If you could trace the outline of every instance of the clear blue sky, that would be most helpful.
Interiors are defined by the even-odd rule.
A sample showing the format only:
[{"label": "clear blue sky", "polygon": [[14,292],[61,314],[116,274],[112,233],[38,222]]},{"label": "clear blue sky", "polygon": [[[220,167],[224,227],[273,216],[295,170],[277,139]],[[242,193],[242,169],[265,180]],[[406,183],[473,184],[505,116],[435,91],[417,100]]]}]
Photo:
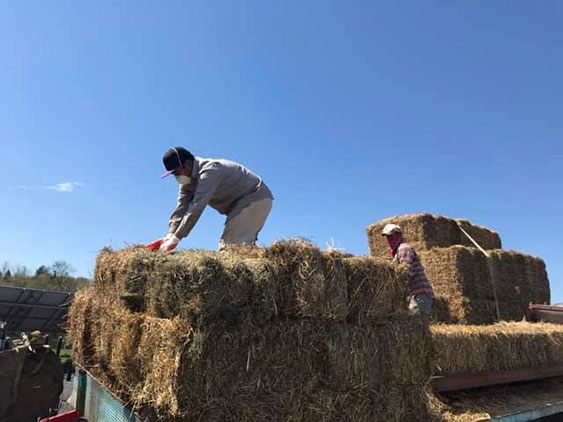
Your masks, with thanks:
[{"label": "clear blue sky", "polygon": [[[370,223],[397,214],[427,212],[465,218],[500,231],[505,247],[545,258],[551,282],[553,301],[563,301],[563,265],[559,248],[563,237],[562,163],[563,159],[563,2],[559,1],[254,1],[190,1],[0,2],[0,191],[2,195],[0,260],[35,268],[62,258],[73,265],[77,275],[91,275],[97,253],[104,245],[120,248],[128,244],[151,242],[167,232],[168,217],[175,205],[177,185],[174,179],[160,180],[162,155],[169,146],[183,145],[199,156],[231,159],[243,163],[266,179],[276,197],[274,210],[261,236],[263,245],[283,237],[308,236],[324,248],[327,241],[356,254],[368,254],[365,230]],[[182,247],[215,249],[222,230],[223,217],[209,208]]]}]

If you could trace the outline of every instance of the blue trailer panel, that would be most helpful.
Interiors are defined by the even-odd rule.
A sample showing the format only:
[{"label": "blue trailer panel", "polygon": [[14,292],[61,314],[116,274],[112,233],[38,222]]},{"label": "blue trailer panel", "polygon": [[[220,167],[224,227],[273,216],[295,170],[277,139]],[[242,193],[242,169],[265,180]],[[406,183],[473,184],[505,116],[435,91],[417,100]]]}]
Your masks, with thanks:
[{"label": "blue trailer panel", "polygon": [[524,411],[491,419],[491,422],[524,422],[540,420],[542,418],[553,415],[563,413],[563,401],[559,402],[551,403],[543,407],[531,410]]},{"label": "blue trailer panel", "polygon": [[93,377],[87,371],[79,370],[74,380],[74,390],[71,402],[81,414],[91,422],[136,422],[137,419],[133,412],[114,396]]}]

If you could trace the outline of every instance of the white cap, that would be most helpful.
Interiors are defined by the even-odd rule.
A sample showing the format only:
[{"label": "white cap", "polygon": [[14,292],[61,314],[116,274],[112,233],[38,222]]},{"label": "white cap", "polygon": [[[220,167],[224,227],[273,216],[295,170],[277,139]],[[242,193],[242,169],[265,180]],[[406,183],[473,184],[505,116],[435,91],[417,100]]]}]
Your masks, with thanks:
[{"label": "white cap", "polygon": [[391,235],[395,233],[400,234],[402,235],[402,231],[401,227],[395,224],[387,224],[383,229],[381,234],[383,235],[381,236],[386,236]]}]

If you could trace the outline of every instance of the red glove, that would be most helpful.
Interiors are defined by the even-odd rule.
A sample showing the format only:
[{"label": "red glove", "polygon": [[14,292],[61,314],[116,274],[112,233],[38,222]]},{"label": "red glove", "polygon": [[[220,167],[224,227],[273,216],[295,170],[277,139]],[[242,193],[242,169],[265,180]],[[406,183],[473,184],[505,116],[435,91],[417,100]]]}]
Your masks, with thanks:
[{"label": "red glove", "polygon": [[180,240],[173,234],[170,233],[164,237],[146,246],[145,249],[149,251],[171,251],[176,248]]},{"label": "red glove", "polygon": [[149,251],[157,251],[159,250],[162,243],[163,243],[164,239],[160,239],[146,246],[145,249]]}]

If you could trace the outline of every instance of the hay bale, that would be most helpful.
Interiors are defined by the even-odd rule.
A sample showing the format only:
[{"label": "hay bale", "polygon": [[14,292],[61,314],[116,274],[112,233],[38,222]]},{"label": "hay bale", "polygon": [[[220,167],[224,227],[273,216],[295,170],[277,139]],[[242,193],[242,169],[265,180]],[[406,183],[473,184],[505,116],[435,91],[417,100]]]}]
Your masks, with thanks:
[{"label": "hay bale", "polygon": [[[208,420],[285,420],[306,415],[306,420],[342,420],[343,415],[386,414],[389,421],[407,420],[404,415],[423,414],[426,405],[424,389],[430,374],[429,353],[430,339],[426,325],[415,319],[362,326],[329,320],[297,319],[271,322],[261,326],[244,325],[228,328],[216,326],[197,329],[181,318],[165,319],[135,314],[122,308],[108,297],[100,296],[91,288],[76,296],[80,306],[71,308],[70,317],[74,359],[102,380],[111,390],[137,407],[147,407],[161,416],[198,420],[199,415],[211,412]],[[106,320],[123,328],[108,330]],[[86,362],[79,359],[88,356]]]},{"label": "hay bale", "polygon": [[[545,264],[542,259],[534,257],[513,251],[490,250],[492,272],[497,288],[497,294],[503,303],[500,307],[501,317],[508,320],[517,320],[523,318],[523,312],[530,302],[541,304],[550,304],[550,286]],[[511,306],[507,306],[503,304],[508,302]]]},{"label": "hay bale", "polygon": [[[410,394],[407,387],[365,394],[359,394],[354,392],[342,393],[336,393],[332,391],[320,391],[314,394],[305,396],[289,393],[274,393],[267,396],[247,397],[234,400],[215,401],[208,404],[202,414],[203,418],[199,419],[195,415],[185,420],[228,421],[242,421],[283,422],[288,421],[335,422],[346,421],[363,422],[383,420],[388,421],[431,421],[430,416],[425,402],[421,401],[412,402],[407,398]],[[388,397],[400,397],[405,396],[405,402],[388,400]]]},{"label": "hay bale", "polygon": [[473,246],[470,240],[459,229],[458,223],[485,249],[501,249],[501,239],[497,232],[473,224],[466,220],[456,219],[424,213],[392,217],[381,221],[368,227],[367,232],[370,249],[372,256],[384,258],[389,256],[387,241],[381,235],[381,231],[386,224],[392,223],[400,225],[409,244],[419,252],[436,247],[447,247],[458,245]]},{"label": "hay bale", "polygon": [[549,282],[543,261],[538,258],[512,251],[493,250],[489,259],[477,249],[461,246],[445,248],[437,248],[419,253],[425,271],[439,301],[446,301],[448,306],[447,315],[441,308],[434,313],[435,321],[449,323],[472,324],[488,324],[496,322],[496,310],[491,279],[495,282],[501,318],[505,320],[521,320],[529,302],[542,303],[550,303]]},{"label": "hay bale", "polygon": [[344,267],[348,293],[348,311],[346,321],[361,325],[384,320],[391,321],[405,319],[408,315],[407,303],[405,299],[408,295],[408,271],[406,266],[398,266],[388,260],[382,260],[361,257],[345,258],[341,261]]},{"label": "hay bale", "polygon": [[206,326],[219,322],[226,325],[261,324],[280,318],[322,318],[338,321],[366,321],[405,316],[407,312],[405,300],[407,293],[405,269],[386,261],[367,258],[352,258],[337,252],[322,253],[316,246],[302,242],[282,242],[265,249],[237,249],[222,253],[195,251],[184,251],[176,253],[152,253],[140,248],[130,248],[115,252],[106,249],[98,256],[93,287],[101,294],[117,294],[128,309],[161,318],[180,317],[195,326]]},{"label": "hay bale", "polygon": [[90,322],[93,321],[92,308],[92,299],[84,291],[84,295],[80,292],[76,294],[69,312],[69,319],[71,326],[69,333],[69,339],[71,339],[73,360],[81,362],[85,365],[90,365],[93,354],[93,348],[91,326]]},{"label": "hay bale", "polygon": [[435,296],[432,306],[430,316],[430,321],[433,323],[444,323],[448,324],[452,323],[452,317],[450,307],[450,303],[448,299],[444,297],[440,296]]},{"label": "hay bale", "polygon": [[542,366],[550,364],[563,362],[563,326],[555,324],[518,322],[503,322],[487,326],[447,325],[440,324],[431,326],[431,330],[435,351],[433,371],[435,375],[450,375],[471,372],[498,370],[505,370],[533,366]]},{"label": "hay bale", "polygon": [[273,392],[266,395],[238,397],[234,399],[217,398],[206,403],[202,409],[176,418],[159,419],[159,414],[154,411],[142,413],[144,420],[165,420],[169,422],[194,422],[207,421],[212,422],[235,421],[270,422],[304,421],[311,422],[338,422],[343,421],[366,422],[383,420],[393,422],[428,422],[441,419],[433,419],[425,402],[419,401],[407,400],[405,406],[402,402],[390,401],[388,397],[405,396],[406,387],[367,394],[353,392],[343,393],[337,393],[330,391],[321,391],[306,396],[296,393],[279,393]]},{"label": "hay bale", "polygon": [[149,420],[310,420],[314,421],[371,420],[377,415],[391,421],[427,419],[425,388],[430,375],[429,350],[431,346],[427,325],[420,320],[407,318],[407,297],[406,268],[384,260],[356,257],[336,252],[323,253],[313,245],[298,241],[276,243],[270,248],[234,248],[222,253],[191,251],[172,253],[150,253],[138,247],[115,252],[105,249],[98,257],[93,285],[77,296],[70,313],[74,359],[92,372],[115,394],[150,415]]}]

